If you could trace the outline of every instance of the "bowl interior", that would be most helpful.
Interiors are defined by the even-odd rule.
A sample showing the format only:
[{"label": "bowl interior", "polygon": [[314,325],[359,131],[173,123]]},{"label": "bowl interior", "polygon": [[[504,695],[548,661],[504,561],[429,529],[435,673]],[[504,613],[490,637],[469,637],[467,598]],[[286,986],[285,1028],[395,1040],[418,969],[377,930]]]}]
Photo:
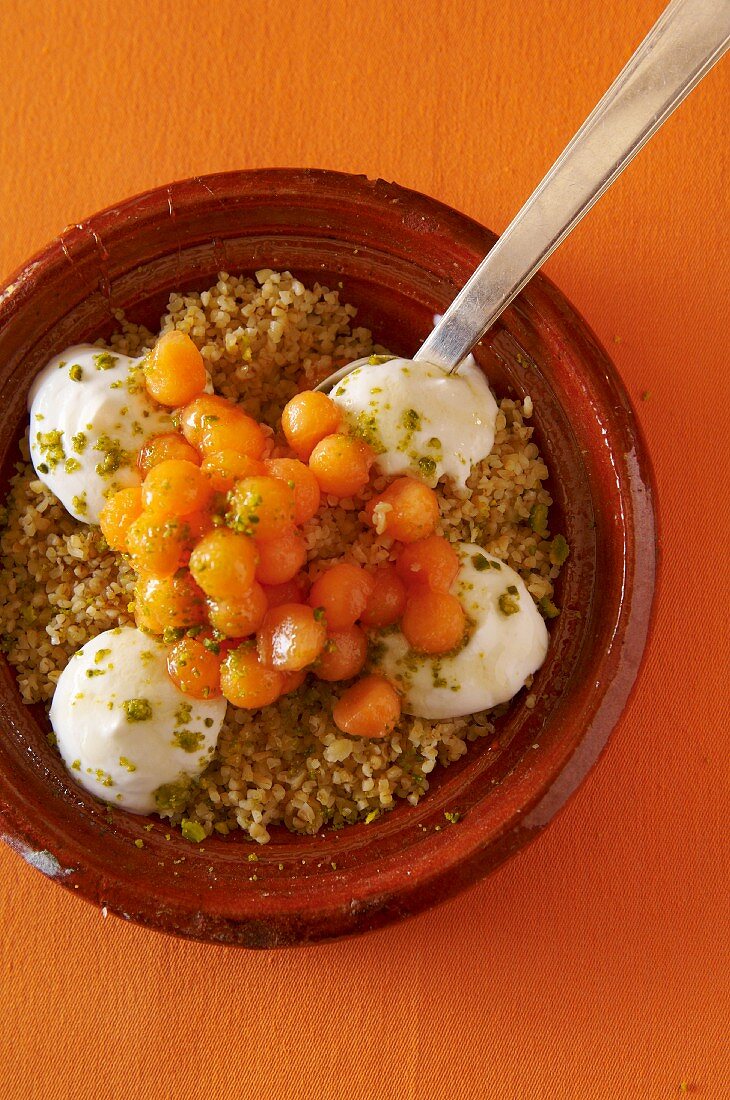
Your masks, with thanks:
[{"label": "bowl interior", "polygon": [[[3,659],[1,674],[0,816],[12,842],[24,852],[50,851],[52,874],[84,896],[142,922],[182,935],[262,946],[301,942],[374,926],[452,892],[496,864],[541,827],[578,781],[601,747],[635,676],[649,612],[645,592],[642,635],[628,597],[634,591],[637,523],[645,540],[654,540],[648,480],[628,403],[605,356],[559,294],[544,279],[536,279],[474,351],[497,396],[532,397],[537,441],[552,473],[549,486],[555,501],[553,528],[564,532],[572,549],[556,594],[564,612],[551,626],[550,652],[531,689],[538,705],[527,710],[524,691],[499,720],[495,740],[474,742],[463,760],[433,774],[430,792],[416,808],[403,803],[373,823],[303,838],[278,829],[263,849],[234,836],[191,845],[157,819],[136,818],[102,806],[75,786],[47,741],[45,709],[21,705],[11,669]],[[251,274],[261,267],[292,270],[305,284],[324,283],[359,308],[356,323],[370,327],[378,341],[401,355],[411,356],[494,239],[487,231],[439,204],[392,186],[330,173],[237,173],[152,192],[69,230],[23,270],[0,299],[2,485],[4,494],[27,418],[26,399],[31,380],[48,358],[69,344],[91,340],[114,330],[116,308],[155,331],[171,290],[202,290],[222,271]],[[631,667],[626,666],[624,631],[634,621]],[[444,812],[459,811],[459,827],[447,827]]]}]

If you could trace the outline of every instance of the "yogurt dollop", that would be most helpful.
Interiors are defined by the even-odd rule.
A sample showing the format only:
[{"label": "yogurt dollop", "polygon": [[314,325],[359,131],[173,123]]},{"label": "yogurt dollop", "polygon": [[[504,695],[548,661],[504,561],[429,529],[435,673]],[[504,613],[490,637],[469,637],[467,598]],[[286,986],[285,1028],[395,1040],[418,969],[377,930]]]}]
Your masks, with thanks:
[{"label": "yogurt dollop", "polygon": [[94,346],[78,345],[69,348],[49,362],[36,378],[30,393],[30,454],[37,474],[75,519],[95,525],[108,496],[121,489],[141,484],[136,462],[137,450],[152,436],[172,430],[171,416],[148,396],[141,370],[142,358],[135,359]]},{"label": "yogurt dollop", "polygon": [[77,652],[61,674],[51,703],[50,718],[63,761],[77,782],[96,797],[142,815],[165,807],[164,785],[184,786],[203,771],[213,754],[226,709],[225,698],[202,700],[183,695],[168,676],[166,664],[167,647],[133,627],[119,627],[99,634]]},{"label": "yogurt dollop", "polygon": [[473,626],[465,645],[454,653],[433,657],[414,653],[401,631],[381,633],[376,662],[380,671],[403,693],[403,711],[416,716],[431,719],[444,719],[467,715],[491,708],[512,698],[524,685],[526,678],[542,665],[547,651],[548,634],[544,621],[519,575],[507,565],[473,544],[462,543],[455,546],[461,561],[461,568],[451,590],[460,600]]},{"label": "yogurt dollop", "polygon": [[342,409],[351,429],[363,438],[376,452],[375,466],[383,475],[391,477],[408,474],[433,487],[441,477],[447,476],[463,489],[473,466],[491,452],[494,442],[497,405],[485,377],[471,355],[466,358],[456,374],[450,375],[439,367],[425,362],[376,355],[359,361],[359,365],[333,388],[329,395]]}]

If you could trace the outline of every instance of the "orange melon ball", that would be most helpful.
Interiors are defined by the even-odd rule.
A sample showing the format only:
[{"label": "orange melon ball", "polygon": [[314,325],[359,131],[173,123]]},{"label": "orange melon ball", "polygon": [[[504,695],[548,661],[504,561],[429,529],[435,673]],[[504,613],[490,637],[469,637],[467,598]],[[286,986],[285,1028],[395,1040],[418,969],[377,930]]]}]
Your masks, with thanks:
[{"label": "orange melon ball", "polygon": [[322,493],[340,498],[351,497],[361,492],[368,483],[370,469],[374,461],[375,455],[369,446],[361,440],[344,434],[330,434],[315,445],[310,455],[309,466],[316,478]]},{"label": "orange melon ball", "polygon": [[145,381],[148,392],[160,404],[170,407],[184,406],[203,391],[208,379],[201,353],[188,335],[178,330],[173,330],[162,335],[147,358],[144,368]]},{"label": "orange melon ball", "polygon": [[233,406],[226,398],[213,394],[202,393],[191,401],[176,414],[180,429],[188,443],[197,450],[201,449],[202,438],[205,427],[221,417],[225,417]]},{"label": "orange melon ball", "polygon": [[288,444],[298,457],[304,461],[308,459],[313,449],[323,438],[336,432],[341,422],[341,412],[337,405],[324,393],[312,391],[303,391],[289,401],[282,412],[281,425]]},{"label": "orange melon ball", "polygon": [[374,586],[373,577],[359,566],[348,562],[335,564],[320,574],[313,584],[309,596],[309,604],[313,607],[321,607],[325,615],[328,630],[337,630],[354,624],[364,611]]},{"label": "orange melon ball", "polygon": [[264,463],[245,454],[234,450],[225,450],[204,455],[201,468],[208,477],[214,490],[225,493],[231,490],[237,481],[249,476],[266,474],[268,472]]},{"label": "orange melon ball", "polygon": [[132,565],[137,572],[162,577],[170,576],[176,572],[180,565],[183,548],[178,524],[173,521],[152,517],[144,511],[141,516],[129,527],[127,538],[127,548],[132,560]]},{"label": "orange melon ball", "polygon": [[301,526],[315,515],[320,505],[321,494],[318,481],[310,468],[297,459],[283,458],[269,460],[265,462],[266,472],[284,481],[294,490],[294,521],[297,526]]},{"label": "orange melon ball", "polygon": [[326,644],[313,669],[315,675],[318,679],[329,682],[339,681],[355,677],[361,672],[366,662],[368,645],[366,635],[360,627],[353,625],[329,632]]},{"label": "orange melon ball", "polygon": [[400,697],[388,680],[379,675],[370,675],[361,679],[347,689],[333,707],[333,719],[337,727],[344,733],[367,738],[383,738],[392,732],[401,714],[401,706]]},{"label": "orange melon ball", "polygon": [[142,486],[142,497],[145,508],[152,514],[159,516],[181,517],[203,509],[210,499],[213,491],[209,481],[196,464],[183,460],[171,459],[160,463],[151,469]]},{"label": "orange melon ball", "polygon": [[458,556],[452,545],[445,539],[439,536],[433,535],[404,546],[398,556],[396,567],[399,576],[408,587],[427,587],[439,591],[448,592],[459,571],[460,565]]},{"label": "orange melon ball", "polygon": [[406,587],[392,564],[383,564],[370,573],[373,583],[373,587],[364,609],[360,616],[360,621],[368,627],[382,628],[391,625],[399,621],[406,607]]},{"label": "orange melon ball", "polygon": [[438,500],[433,490],[418,480],[408,477],[401,477],[392,482],[383,492],[369,501],[366,507],[366,514],[369,521],[379,534],[384,534],[404,543],[411,543],[425,538],[433,533],[439,518]]},{"label": "orange melon ball", "polygon": [[268,610],[257,635],[257,651],[262,664],[268,667],[289,671],[298,671],[309,665],[319,657],[327,641],[327,631],[322,617],[306,604],[283,604]]},{"label": "orange melon ball", "polygon": [[203,594],[187,571],[180,571],[171,577],[155,577],[142,575],[138,578],[135,588],[135,620],[139,628],[154,634],[162,635],[166,628],[186,630],[204,623],[206,616]]},{"label": "orange melon ball", "polygon": [[168,674],[180,691],[192,697],[200,699],[212,698],[220,694],[220,673],[221,657],[209,649],[198,639],[184,638],[170,649],[167,659]]},{"label": "orange melon ball", "polygon": [[268,607],[265,595],[260,585],[254,581],[248,590],[235,598],[208,598],[208,618],[211,625],[222,634],[228,637],[240,638],[247,637],[259,629]]},{"label": "orange melon ball", "polygon": [[303,538],[296,530],[292,529],[279,537],[263,541],[256,539],[259,557],[255,578],[261,583],[268,586],[282,585],[291,580],[305,564],[307,555],[306,544]]},{"label": "orange melon ball", "polygon": [[216,414],[203,415],[198,447],[205,454],[211,454],[229,450],[236,451],[257,460],[261,458],[266,448],[266,436],[258,423],[240,408],[229,404],[226,410],[221,410]]},{"label": "orange melon ball", "polygon": [[110,497],[100,512],[99,521],[102,533],[107,543],[111,549],[123,552],[127,551],[127,539],[129,528],[142,513],[143,509],[142,493],[140,488],[133,487],[120,490]]},{"label": "orange melon ball", "polygon": [[309,586],[308,579],[304,573],[299,573],[283,583],[272,585],[262,584],[269,608],[275,607],[285,603],[306,603]]},{"label": "orange melon ball", "polygon": [[200,457],[196,449],[191,446],[179,432],[171,432],[162,434],[149,438],[138,452],[137,465],[143,480],[152,468],[164,461],[175,459],[191,462],[196,465],[200,465]]},{"label": "orange melon ball", "polygon": [[223,696],[235,706],[247,709],[258,709],[274,703],[286,688],[285,674],[278,670],[264,667],[259,660],[255,647],[249,644],[231,650],[222,662],[220,670],[220,685]]},{"label": "orange melon ball", "polygon": [[230,496],[230,509],[227,516],[227,522],[235,531],[264,540],[277,538],[289,532],[294,527],[294,492],[286,482],[272,476],[251,476],[237,482]]},{"label": "orange melon ball", "polygon": [[413,649],[431,655],[443,654],[453,650],[462,640],[466,627],[466,617],[463,607],[457,597],[448,593],[425,588],[421,590],[413,590],[408,599],[405,611],[401,620],[401,631]]},{"label": "orange melon ball", "polygon": [[256,548],[251,539],[226,528],[218,528],[205,535],[196,545],[190,556],[189,569],[195,580],[206,594],[213,597],[234,598],[245,593],[253,583],[258,557]]}]

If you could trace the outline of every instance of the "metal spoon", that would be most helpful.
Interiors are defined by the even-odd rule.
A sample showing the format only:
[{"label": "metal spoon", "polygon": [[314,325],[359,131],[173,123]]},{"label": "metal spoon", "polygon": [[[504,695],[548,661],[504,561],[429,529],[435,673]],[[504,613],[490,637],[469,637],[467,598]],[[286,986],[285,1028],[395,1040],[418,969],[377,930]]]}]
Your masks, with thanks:
[{"label": "metal spoon", "polygon": [[[511,301],[655,132],[730,46],[730,0],[672,0],[633,56],[445,313],[413,358],[433,363],[452,373]],[[326,391],[366,360],[359,360],[336,371],[315,388]]]}]

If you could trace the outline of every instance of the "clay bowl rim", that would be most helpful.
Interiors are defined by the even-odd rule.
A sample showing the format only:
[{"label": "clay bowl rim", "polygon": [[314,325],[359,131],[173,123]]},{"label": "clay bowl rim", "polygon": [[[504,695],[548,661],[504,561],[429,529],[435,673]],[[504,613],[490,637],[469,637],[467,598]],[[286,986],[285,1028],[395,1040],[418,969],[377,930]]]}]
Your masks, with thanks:
[{"label": "clay bowl rim", "polygon": [[[610,421],[628,464],[622,471],[616,504],[625,522],[628,536],[611,638],[609,675],[581,705],[582,722],[574,725],[570,742],[555,741],[536,769],[517,775],[507,812],[499,813],[500,799],[494,796],[471,808],[459,825],[433,834],[419,846],[407,875],[395,860],[380,868],[353,869],[337,885],[301,898],[296,886],[256,915],[254,890],[245,913],[233,913],[225,906],[202,906],[180,900],[156,902],[144,888],[144,863],[120,880],[102,860],[85,851],[64,820],[39,820],[2,759],[0,763],[0,834],[31,863],[77,895],[157,930],[199,940],[262,947],[296,945],[372,929],[446,899],[484,876],[543,830],[597,760],[634,687],[652,622],[658,553],[653,472],[631,403],[616,370],[587,324],[546,277],[538,274],[513,306],[518,316],[521,303],[541,317],[556,361],[571,356],[590,364],[591,401]],[[222,173],[155,188],[102,211],[62,233],[11,276],[0,293],[0,330],[31,302],[55,272],[94,265],[101,294],[108,295],[107,262],[118,240],[133,241],[134,230],[192,210],[219,214],[226,201],[245,200],[310,203],[326,220],[328,205],[354,201],[378,216],[381,232],[393,217],[402,219],[403,226],[437,226],[477,260],[494,244],[495,236],[470,218],[424,195],[381,180],[311,169],[275,169]]]}]

